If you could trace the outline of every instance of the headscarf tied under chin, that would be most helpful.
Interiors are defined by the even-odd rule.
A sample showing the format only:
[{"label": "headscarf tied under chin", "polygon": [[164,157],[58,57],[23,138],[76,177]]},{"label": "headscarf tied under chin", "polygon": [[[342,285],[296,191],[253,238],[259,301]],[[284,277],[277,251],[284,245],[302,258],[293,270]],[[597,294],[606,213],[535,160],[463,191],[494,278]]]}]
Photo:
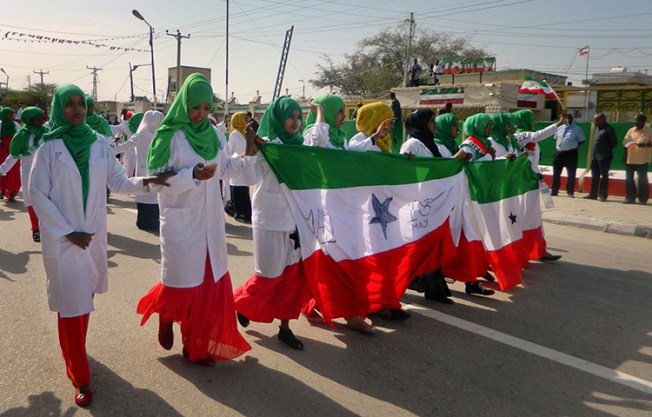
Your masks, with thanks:
[{"label": "headscarf tied under chin", "polygon": [[[324,116],[324,120],[329,126],[329,142],[336,148],[342,149],[344,146],[344,141],[346,137],[346,133],[342,128],[337,126],[335,120],[336,115],[344,108],[345,104],[343,100],[339,96],[329,93],[316,97],[312,102],[322,106]],[[304,132],[315,124],[317,115],[314,111],[310,111],[306,119],[306,125]]]},{"label": "headscarf tied under chin", "polygon": [[[393,113],[390,107],[382,102],[375,102],[363,106],[359,108],[356,119],[356,129],[369,137],[375,133],[383,121],[393,118]],[[376,141],[376,145],[384,152],[389,152],[391,144],[391,136],[389,133],[383,138],[378,138]]]},{"label": "headscarf tied under chin", "polygon": [[423,143],[430,151],[434,157],[442,157],[434,141],[434,133],[428,127],[429,122],[433,119],[434,115],[433,110],[421,108],[423,109],[418,109],[412,113],[406,118],[405,123],[406,128],[409,135]]},{"label": "headscarf tied under chin", "polygon": [[526,109],[522,109],[517,111],[513,113],[513,117],[515,118],[515,122],[517,126],[517,133],[525,132],[534,130],[534,113],[530,110]]},{"label": "headscarf tied under chin", "polygon": [[[43,135],[46,129],[42,126],[38,127],[31,124],[31,120],[38,115],[44,115],[44,113],[39,107],[26,107],[21,114],[21,121],[26,125],[15,134],[10,144],[9,151],[13,157],[18,158],[31,155],[32,149],[36,149],[40,144]],[[29,144],[29,139],[31,135],[34,135],[34,139],[31,150]]]},{"label": "headscarf tied under chin", "polygon": [[299,116],[301,121],[301,107],[297,101],[289,97],[283,96],[273,101],[267,108],[261,120],[258,131],[258,135],[262,137],[266,137],[270,139],[279,139],[285,144],[303,144],[304,140],[300,128],[293,134],[286,132],[284,125],[285,121],[297,110],[299,110]]},{"label": "headscarf tied under chin", "polygon": [[207,118],[196,124],[191,122],[188,114],[188,110],[203,103],[213,104],[213,90],[207,78],[199,73],[194,73],[187,77],[172,104],[168,112],[153,138],[148,153],[147,165],[149,170],[156,170],[166,167],[169,161],[171,148],[171,140],[176,130],[182,130],[188,142],[196,153],[207,161],[213,160],[218,152],[218,138],[215,129]]},{"label": "headscarf tied under chin", "polygon": [[483,113],[481,113],[469,117],[466,119],[464,125],[465,133],[467,137],[472,136],[480,140],[487,149],[491,149],[491,145],[487,138],[485,134],[485,130],[488,124],[491,123],[491,117]]},{"label": "headscarf tied under chin", "polygon": [[[507,150],[509,149],[509,142],[507,138],[509,134],[509,136],[511,141],[511,120],[512,118],[510,113],[495,113],[490,116],[493,124],[492,129],[491,135],[492,139],[501,145]],[[507,123],[509,126],[509,131],[506,127]]]},{"label": "headscarf tied under chin", "polygon": [[451,113],[445,113],[437,116],[436,120],[435,143],[445,146],[450,151],[451,155],[455,155],[458,151],[459,148],[456,142],[457,138],[452,136],[451,131],[453,125],[457,126],[459,122],[458,117]]},{"label": "headscarf tied under chin", "polygon": [[75,95],[81,96],[84,101],[84,114],[86,110],[85,96],[83,92],[78,86],[71,84],[59,85],[55,90],[51,105],[51,110],[50,125],[51,131],[43,136],[44,141],[62,138],[65,145],[72,157],[79,170],[82,181],[82,192],[84,208],[85,208],[89,189],[89,168],[90,150],[92,145],[97,139],[96,132],[84,121],[78,125],[73,125],[68,122],[65,116],[65,107],[71,97]]},{"label": "headscarf tied under chin", "polygon": [[243,135],[245,134],[246,122],[246,112],[235,112],[231,117],[231,131],[237,131],[241,133]]},{"label": "headscarf tied under chin", "polygon": [[5,107],[0,109],[0,121],[2,122],[2,126],[0,132],[0,137],[13,136],[16,132],[16,128],[15,123],[13,117],[9,117],[15,112],[11,107]]}]

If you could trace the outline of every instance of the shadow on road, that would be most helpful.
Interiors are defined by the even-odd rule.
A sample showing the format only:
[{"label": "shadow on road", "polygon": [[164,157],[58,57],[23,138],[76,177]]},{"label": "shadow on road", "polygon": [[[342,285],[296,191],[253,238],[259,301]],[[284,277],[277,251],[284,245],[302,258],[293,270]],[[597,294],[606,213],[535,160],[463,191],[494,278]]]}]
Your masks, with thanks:
[{"label": "shadow on road", "polygon": [[75,405],[69,406],[66,410],[62,410],[62,400],[56,397],[54,393],[50,392],[44,392],[40,394],[32,394],[28,396],[28,401],[29,405],[25,407],[18,407],[10,409],[0,414],[0,417],[15,417],[36,416],[59,417],[72,417],[78,409]]},{"label": "shadow on road", "polygon": [[26,251],[15,254],[4,250],[0,248],[0,278],[13,282],[16,281],[9,276],[14,275],[24,274],[28,271],[26,267],[29,261],[30,255],[42,253],[39,251]]},{"label": "shadow on road", "polygon": [[331,399],[319,392],[318,388],[309,386],[288,374],[268,368],[260,364],[255,358],[249,357],[241,361],[218,362],[215,370],[188,363],[180,354],[158,359],[168,368],[193,384],[205,395],[222,405],[230,408],[246,416],[285,417],[296,415],[304,415],[356,416],[352,412],[341,406]]},{"label": "shadow on road", "polygon": [[117,253],[128,256],[144,259],[160,260],[160,245],[150,243],[125,236],[112,233],[108,233],[108,245],[117,248],[119,251],[108,250],[109,257],[111,257]]}]

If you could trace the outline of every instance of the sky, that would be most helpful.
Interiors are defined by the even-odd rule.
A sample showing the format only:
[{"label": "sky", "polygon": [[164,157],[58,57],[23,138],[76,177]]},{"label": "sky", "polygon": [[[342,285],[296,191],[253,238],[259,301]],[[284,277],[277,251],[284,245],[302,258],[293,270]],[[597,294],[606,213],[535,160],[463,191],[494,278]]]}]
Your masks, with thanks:
[{"label": "sky", "polygon": [[[400,24],[413,12],[417,27],[468,37],[473,45],[485,48],[490,56],[496,56],[497,70],[525,68],[564,75],[577,86],[585,76],[587,58],[578,56],[579,49],[590,44],[589,72],[608,72],[611,67],[622,66],[634,71],[652,71],[652,1],[648,0],[361,0],[229,0],[229,90],[225,88],[226,32],[226,0],[150,1],[54,1],[30,0],[28,8],[13,0],[0,0],[0,66],[7,74],[10,89],[21,89],[40,81],[39,71],[44,71],[43,80],[47,83],[75,83],[90,94],[92,87],[92,67],[98,68],[98,100],[128,101],[130,95],[129,64],[142,65],[151,63],[147,24],[132,15],[132,9],[137,9],[155,30],[154,49],[157,95],[160,102],[167,87],[167,68],[177,66],[177,40],[165,33],[191,35],[181,43],[181,65],[212,68],[212,89],[222,98],[233,93],[240,103],[247,103],[259,90],[264,102],[269,101],[273,93],[286,31],[295,26],[283,86],[293,97],[302,96],[304,85],[306,96],[315,96],[324,92],[313,88],[308,81],[315,78],[316,64],[324,62],[324,55],[340,63],[344,54],[354,52],[358,40]],[[133,71],[135,95],[152,96],[152,67],[144,66]],[[36,42],[29,35],[71,40],[79,43]],[[89,46],[88,41],[110,47]],[[7,82],[5,74],[0,73],[0,82]]]}]

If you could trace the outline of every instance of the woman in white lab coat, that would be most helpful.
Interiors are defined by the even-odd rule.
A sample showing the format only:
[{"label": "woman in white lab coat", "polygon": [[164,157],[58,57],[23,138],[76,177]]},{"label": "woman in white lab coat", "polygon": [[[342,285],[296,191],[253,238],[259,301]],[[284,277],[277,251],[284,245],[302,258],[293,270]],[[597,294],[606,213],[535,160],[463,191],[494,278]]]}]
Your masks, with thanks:
[{"label": "woman in white lab coat", "polygon": [[[170,186],[159,191],[161,251],[161,280],[138,302],[137,313],[143,315],[141,326],[155,313],[159,315],[158,341],[165,350],[172,349],[174,341],[173,322],[180,324],[183,347],[182,352],[190,361],[209,366],[217,360],[233,359],[252,348],[238,333],[231,281],[227,266],[227,251],[223,203],[218,179],[238,176],[246,165],[246,159],[239,155],[230,155],[226,152],[224,139],[210,123],[208,117],[213,100],[213,91],[206,77],[194,72],[185,81],[153,139],[148,153],[148,169],[152,172],[172,170],[178,173],[169,180]],[[252,155],[256,150],[251,141],[247,149]]]},{"label": "woman in white lab coat", "polygon": [[[162,113],[153,109],[145,113],[135,134],[130,137],[128,141],[113,147],[115,155],[131,150],[135,151],[136,166],[135,171],[135,176],[143,176],[147,175],[147,158],[149,146],[156,131],[160,125],[164,117]],[[135,199],[137,207],[137,217],[136,224],[139,229],[148,231],[159,232],[159,214],[158,199],[156,193],[151,193],[146,195],[136,195]]]},{"label": "woman in white lab coat", "polygon": [[393,115],[391,108],[382,102],[375,102],[363,106],[358,109],[356,120],[356,128],[359,132],[349,140],[347,149],[355,151],[374,151],[391,152],[391,147],[392,139],[389,133]]},{"label": "woman in white lab coat", "polygon": [[106,187],[117,193],[147,193],[150,183],[164,184],[169,173],[153,178],[128,178],[113,154],[108,142],[85,123],[86,107],[84,94],[80,88],[71,84],[57,86],[51,105],[50,132],[44,136],[44,142],[36,152],[30,176],[29,187],[32,204],[40,220],[42,243],[42,254],[46,272],[49,308],[58,313],[59,340],[68,375],[75,387],[75,402],[82,407],[92,401],[89,370],[85,347],[85,342],[90,312],[94,310],[93,300],[94,294],[106,292],[108,281]]},{"label": "woman in white lab coat", "polygon": [[48,130],[44,127],[45,119],[43,111],[37,107],[26,107],[21,114],[21,120],[26,124],[14,135],[9,148],[9,154],[0,167],[0,176],[6,175],[13,166],[20,160],[20,175],[22,184],[23,204],[27,208],[31,223],[32,237],[34,242],[40,242],[40,234],[38,218],[32,206],[29,195],[29,176],[32,164],[34,153],[41,143],[43,134]]},{"label": "woman in white lab coat", "polygon": [[[230,194],[231,198],[227,203],[225,207],[225,212],[240,222],[247,223],[251,223],[252,208],[249,190],[249,186],[240,178],[232,178],[229,180]],[[240,154],[245,152],[246,148],[245,129],[247,125],[247,114],[244,112],[235,112],[231,118],[231,131],[227,147],[229,154]]]},{"label": "woman in white lab coat", "polygon": [[[255,159],[255,164],[247,173],[246,183],[254,186],[252,206],[253,210],[252,218],[254,245],[254,273],[244,285],[237,288],[234,294],[240,323],[246,328],[250,320],[258,322],[270,323],[276,319],[281,321],[278,338],[293,349],[303,350],[303,343],[295,337],[289,326],[289,320],[298,318],[302,309],[310,299],[309,292],[303,269],[295,223],[278,181],[267,163],[260,156]],[[260,123],[258,134],[271,143],[299,146],[304,142],[301,133],[301,108],[298,102],[288,97],[279,97],[268,106]]]}]

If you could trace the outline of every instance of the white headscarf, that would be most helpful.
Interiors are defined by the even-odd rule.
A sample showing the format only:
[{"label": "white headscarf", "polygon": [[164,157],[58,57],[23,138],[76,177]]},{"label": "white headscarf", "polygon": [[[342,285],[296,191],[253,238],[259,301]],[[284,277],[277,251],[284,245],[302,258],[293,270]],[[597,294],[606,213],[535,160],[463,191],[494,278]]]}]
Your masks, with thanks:
[{"label": "white headscarf", "polygon": [[151,110],[145,113],[136,133],[140,135],[148,135],[152,137],[160,125],[164,118],[164,114],[158,111]]}]

